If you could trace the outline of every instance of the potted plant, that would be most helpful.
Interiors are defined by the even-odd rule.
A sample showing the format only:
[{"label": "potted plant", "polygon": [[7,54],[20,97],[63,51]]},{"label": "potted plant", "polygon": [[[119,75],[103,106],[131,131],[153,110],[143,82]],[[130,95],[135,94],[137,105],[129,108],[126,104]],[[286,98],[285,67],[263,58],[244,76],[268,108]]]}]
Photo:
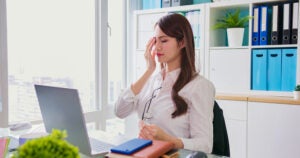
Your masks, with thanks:
[{"label": "potted plant", "polygon": [[226,29],[227,33],[228,43],[229,46],[242,46],[242,44],[244,33],[244,27],[247,26],[249,20],[250,18],[251,20],[252,16],[247,16],[241,17],[240,12],[241,14],[240,9],[235,9],[237,10],[230,10],[225,13],[224,16],[217,20],[217,23],[211,28],[216,29]]},{"label": "potted plant", "polygon": [[300,84],[296,85],[296,86],[294,90],[294,99],[295,99],[299,100],[300,98]]},{"label": "potted plant", "polygon": [[62,131],[55,129],[54,128],[52,132],[50,135],[34,139],[29,140],[27,141],[17,149],[17,151],[13,153],[12,158],[78,158],[80,157],[79,150],[79,149],[68,142],[64,139],[68,136],[67,135],[66,131]]}]

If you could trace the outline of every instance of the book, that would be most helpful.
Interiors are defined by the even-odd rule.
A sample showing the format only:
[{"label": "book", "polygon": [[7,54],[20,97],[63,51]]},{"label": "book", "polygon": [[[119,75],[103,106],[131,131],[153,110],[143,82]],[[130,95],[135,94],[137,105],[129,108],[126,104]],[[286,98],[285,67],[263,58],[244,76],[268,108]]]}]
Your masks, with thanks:
[{"label": "book", "polygon": [[172,149],[170,150],[166,153],[159,158],[178,158],[179,157],[179,153],[178,149]]},{"label": "book", "polygon": [[4,158],[5,157],[8,150],[8,146],[10,139],[8,138],[3,137],[1,138],[0,139],[0,158]]},{"label": "book", "polygon": [[129,155],[148,146],[152,144],[152,140],[143,139],[137,138],[133,139],[132,139],[115,147],[111,148],[111,152],[123,154]]},{"label": "book", "polygon": [[[130,155],[128,155],[116,153],[111,152],[106,155],[105,157],[110,158],[157,158],[164,155],[165,154],[169,151],[174,148],[174,147],[173,143],[165,141],[156,140],[152,140],[152,144]],[[172,158],[173,158],[177,155],[176,154],[175,152],[172,152]],[[165,156],[167,156],[166,154]]]}]

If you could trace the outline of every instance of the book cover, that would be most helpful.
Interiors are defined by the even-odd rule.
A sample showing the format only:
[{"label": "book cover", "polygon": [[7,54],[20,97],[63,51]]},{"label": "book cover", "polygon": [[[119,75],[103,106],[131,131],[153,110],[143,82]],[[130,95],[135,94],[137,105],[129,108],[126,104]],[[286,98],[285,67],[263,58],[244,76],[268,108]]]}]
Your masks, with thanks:
[{"label": "book cover", "polygon": [[111,152],[106,155],[106,157],[113,158],[157,158],[163,155],[172,149],[173,149],[174,145],[170,142],[157,140],[153,140],[151,145],[148,146],[130,155],[121,154],[117,153],[113,153]]},{"label": "book cover", "polygon": [[134,153],[135,152],[144,148],[147,146],[151,145],[152,144],[152,140],[143,139],[137,138],[133,139],[132,139],[115,147],[111,148],[111,152],[123,154],[129,155]]},{"label": "book cover", "polygon": [[6,155],[8,148],[9,140],[11,139],[7,138],[0,138],[0,158],[4,158]]}]

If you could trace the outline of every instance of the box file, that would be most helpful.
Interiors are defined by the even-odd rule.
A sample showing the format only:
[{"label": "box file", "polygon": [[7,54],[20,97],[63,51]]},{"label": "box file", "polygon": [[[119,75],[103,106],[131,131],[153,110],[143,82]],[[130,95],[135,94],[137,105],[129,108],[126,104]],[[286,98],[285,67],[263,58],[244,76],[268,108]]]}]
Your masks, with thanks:
[{"label": "box file", "polygon": [[298,2],[294,2],[293,5],[292,14],[293,12],[292,17],[292,27],[291,31],[292,29],[291,36],[291,43],[293,44],[297,44],[298,40],[298,18],[299,20],[298,13],[298,4],[299,4]]},{"label": "box file", "polygon": [[195,26],[194,30],[193,35],[194,33],[195,44],[195,48],[200,48],[200,31],[201,33],[200,28],[200,14],[202,13],[198,10],[192,12],[194,12],[194,19],[193,17],[194,21],[194,28]]},{"label": "box file", "polygon": [[267,49],[255,49],[253,50],[252,51],[252,82],[251,86],[252,90],[267,90]]},{"label": "box file", "polygon": [[193,0],[172,0],[171,5],[172,6],[179,6],[193,4]]},{"label": "box file", "polygon": [[259,38],[260,38],[259,36],[260,16],[259,17],[260,13],[260,7],[258,6],[254,7],[253,8],[253,20],[252,25],[253,23],[252,30],[252,45],[259,45]]},{"label": "box file", "polygon": [[151,2],[153,1],[149,0],[143,0],[142,3],[143,10],[150,9],[151,9],[152,6]]},{"label": "box file", "polygon": [[143,0],[142,2],[143,10],[148,9],[161,8],[161,0]]},{"label": "box file", "polygon": [[274,91],[280,91],[281,89],[281,53],[281,49],[268,49],[267,54],[268,52],[267,63],[267,73],[268,71],[267,78],[267,90]]},{"label": "box file", "polygon": [[277,45],[282,43],[282,14],[283,10],[282,5],[278,4],[272,6],[272,12],[271,33],[271,45]]},{"label": "box file", "polygon": [[290,44],[291,28],[291,19],[292,21],[291,14],[291,10],[290,3],[285,3],[283,6],[283,25],[282,40],[282,44]]},{"label": "box file", "polygon": [[296,84],[296,70],[297,50],[296,48],[293,48],[289,49],[282,49],[282,82],[281,87],[282,91],[293,91]]},{"label": "box file", "polygon": [[198,4],[205,3],[209,3],[213,1],[211,0],[193,0],[193,4]]},{"label": "box file", "polygon": [[169,7],[171,7],[172,3],[171,5],[172,1],[173,0],[161,0],[162,2],[162,8]]}]

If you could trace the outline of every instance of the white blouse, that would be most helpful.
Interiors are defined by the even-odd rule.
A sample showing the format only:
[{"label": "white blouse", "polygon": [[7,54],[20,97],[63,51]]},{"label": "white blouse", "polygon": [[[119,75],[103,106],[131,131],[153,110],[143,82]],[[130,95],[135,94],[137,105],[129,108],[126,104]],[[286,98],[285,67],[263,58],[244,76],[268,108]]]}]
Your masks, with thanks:
[{"label": "white blouse", "polygon": [[171,97],[172,87],[176,80],[180,72],[180,68],[167,73],[164,80],[162,78],[162,74],[160,73],[153,75],[147,82],[139,94],[135,96],[130,87],[120,95],[115,105],[115,113],[118,117],[123,118],[129,115],[133,112],[137,112],[138,117],[142,119],[143,112],[149,119],[150,123],[155,124],[169,134],[177,137],[181,139],[185,149],[201,151],[211,154],[213,142],[213,108],[215,96],[215,90],[214,86],[210,81],[199,75],[187,84],[179,91],[179,95],[184,98],[188,105],[187,113],[174,118],[170,115],[175,111],[175,106]]}]

